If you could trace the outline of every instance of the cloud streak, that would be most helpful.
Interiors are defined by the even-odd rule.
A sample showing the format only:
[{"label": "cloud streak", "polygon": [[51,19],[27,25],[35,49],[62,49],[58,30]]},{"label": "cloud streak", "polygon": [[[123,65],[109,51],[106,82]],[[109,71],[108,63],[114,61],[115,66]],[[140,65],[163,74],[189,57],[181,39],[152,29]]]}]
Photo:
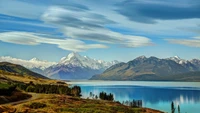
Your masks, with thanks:
[{"label": "cloud streak", "polygon": [[190,39],[167,39],[165,40],[169,42],[169,43],[183,45],[191,47],[196,47],[200,48],[200,36],[198,37],[194,37]]},{"label": "cloud streak", "polygon": [[13,16],[25,18],[34,19],[38,19],[40,16],[44,11],[47,7],[43,5],[44,6],[40,5],[37,5],[24,2],[15,0],[1,0],[0,3],[0,14],[3,14]]},{"label": "cloud streak", "polygon": [[76,10],[66,9],[68,8],[57,6],[52,6],[43,14],[41,18],[44,22],[58,26],[63,34],[67,37],[72,38],[83,40],[90,40],[103,43],[116,44],[122,45],[124,47],[134,47],[149,46],[153,45],[153,44],[149,38],[140,36],[124,35],[120,33],[114,32],[106,28],[105,26],[111,24],[117,24],[113,21],[108,19],[104,16],[99,14],[96,14],[89,11],[91,10],[81,10],[77,12]]},{"label": "cloud streak", "polygon": [[117,8],[116,11],[120,14],[125,16],[132,21],[134,21],[144,23],[153,24],[157,22],[157,20],[172,20],[185,19],[189,19],[200,18],[200,4],[199,0],[180,0],[168,1],[152,0],[154,1],[140,0],[126,0],[124,1],[115,5],[119,8]]},{"label": "cloud streak", "polygon": [[26,32],[2,32],[4,33],[0,33],[0,39],[1,41],[11,43],[25,45],[38,45],[42,43],[57,45],[60,48],[64,50],[74,51],[78,52],[85,51],[89,49],[104,48],[108,48],[108,47],[102,44],[87,44],[84,42],[79,40],[71,39],[56,39],[43,37],[41,34]]}]

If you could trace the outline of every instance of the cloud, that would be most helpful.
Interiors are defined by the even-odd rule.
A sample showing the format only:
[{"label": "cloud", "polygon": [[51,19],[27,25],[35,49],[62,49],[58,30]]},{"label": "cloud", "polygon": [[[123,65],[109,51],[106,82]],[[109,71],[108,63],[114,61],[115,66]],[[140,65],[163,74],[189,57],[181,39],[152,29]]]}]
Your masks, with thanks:
[{"label": "cloud", "polygon": [[116,4],[117,8],[116,10],[119,14],[123,15],[132,21],[140,22],[143,23],[147,23],[152,24],[157,22],[157,20],[172,20],[185,19],[189,19],[200,18],[200,4],[199,0],[180,0],[168,1],[152,0],[154,1],[142,0],[126,0],[124,1]]},{"label": "cloud", "polygon": [[42,15],[41,19],[45,22],[58,25],[73,27],[84,28],[84,29],[101,28],[105,26],[102,26],[106,24],[110,24],[114,23],[113,21],[109,20],[105,17],[104,16],[89,12],[84,10],[82,12],[81,10],[77,12],[76,10],[67,9],[67,8],[59,6],[50,6],[47,11]]},{"label": "cloud", "polygon": [[89,49],[104,48],[108,48],[107,46],[100,44],[87,44],[82,41],[73,39],[56,39],[43,37],[43,34],[32,33],[28,32],[3,32],[1,33],[0,34],[0,39],[1,41],[11,43],[25,45],[37,45],[42,43],[58,45],[59,48],[66,50],[79,52],[81,51],[85,51]]},{"label": "cloud", "polygon": [[105,27],[106,25],[117,24],[117,23],[113,21],[102,15],[94,13],[93,12],[89,10],[77,11],[58,6],[51,6],[53,7],[49,7],[47,11],[41,16],[41,19],[46,23],[57,25],[60,29],[60,30],[66,37],[70,38],[74,38],[82,40],[90,40],[103,43],[116,44],[122,45],[124,47],[135,47],[148,46],[153,45],[153,44],[150,39],[146,37],[138,36],[124,35],[120,33],[111,31]]},{"label": "cloud", "polygon": [[166,41],[168,41],[170,43],[174,44],[178,44],[187,46],[192,47],[200,47],[200,36],[196,37],[194,37],[190,39],[166,39]]},{"label": "cloud", "polygon": [[14,0],[0,0],[0,14],[3,14],[13,16],[19,17],[32,19],[36,19],[40,17],[40,16],[44,11],[47,7],[43,5],[37,5],[33,4],[20,1]]}]

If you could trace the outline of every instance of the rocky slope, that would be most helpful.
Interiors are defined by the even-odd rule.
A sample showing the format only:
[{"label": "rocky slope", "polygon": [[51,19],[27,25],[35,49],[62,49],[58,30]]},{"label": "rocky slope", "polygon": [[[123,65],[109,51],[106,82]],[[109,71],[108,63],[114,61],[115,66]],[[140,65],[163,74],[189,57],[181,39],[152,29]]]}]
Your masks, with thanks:
[{"label": "rocky slope", "polygon": [[180,59],[177,57],[170,58],[166,59],[161,59],[154,57],[152,57],[146,58],[144,55],[126,63],[120,63],[112,66],[103,72],[102,74],[95,75],[90,79],[97,80],[173,80],[173,78],[177,78],[175,79],[177,80],[181,79],[182,76],[179,76],[179,78],[176,77],[176,75],[189,72],[199,71],[198,64],[196,65],[189,61]]},{"label": "rocky slope", "polygon": [[74,53],[71,53],[67,56],[62,58],[58,64],[56,65],[51,66],[45,70],[46,75],[51,78],[62,79],[88,79],[92,77],[92,75],[96,74],[100,74],[101,73],[106,69],[114,64],[118,63],[118,61],[106,62],[105,61],[92,59],[86,56],[81,56],[80,54],[76,53],[72,52]]}]

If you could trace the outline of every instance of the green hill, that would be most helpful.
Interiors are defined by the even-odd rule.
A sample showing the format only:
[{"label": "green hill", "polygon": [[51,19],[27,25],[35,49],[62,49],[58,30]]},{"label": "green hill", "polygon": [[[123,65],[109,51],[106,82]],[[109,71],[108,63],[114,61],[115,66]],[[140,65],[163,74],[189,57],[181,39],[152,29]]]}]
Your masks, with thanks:
[{"label": "green hill", "polygon": [[31,76],[39,78],[48,79],[48,78],[44,76],[37,73],[33,72],[26,68],[20,65],[14,64],[7,62],[0,62],[0,70],[7,72],[13,73],[23,76],[27,76],[25,75],[30,76]]}]

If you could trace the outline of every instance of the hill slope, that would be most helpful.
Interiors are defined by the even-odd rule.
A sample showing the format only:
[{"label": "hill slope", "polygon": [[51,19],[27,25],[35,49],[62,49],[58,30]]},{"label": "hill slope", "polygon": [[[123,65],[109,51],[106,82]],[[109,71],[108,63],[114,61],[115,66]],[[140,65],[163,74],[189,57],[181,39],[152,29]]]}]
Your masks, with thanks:
[{"label": "hill slope", "polygon": [[48,79],[48,78],[44,76],[37,73],[33,72],[26,68],[20,65],[10,63],[6,62],[0,62],[0,70],[7,72],[14,73],[21,75],[27,76],[26,75],[35,77],[39,78]]},{"label": "hill slope", "polygon": [[[168,59],[161,59],[154,57],[146,58],[144,55],[126,63],[122,63],[118,64],[112,66],[106,70],[101,74],[93,76],[91,79],[96,80],[182,80],[180,79],[185,80],[182,78],[184,77],[179,75],[180,74],[185,73],[192,71],[198,71],[197,68],[187,68],[187,67],[175,62],[175,61]],[[178,75],[177,77],[174,75]]]}]

